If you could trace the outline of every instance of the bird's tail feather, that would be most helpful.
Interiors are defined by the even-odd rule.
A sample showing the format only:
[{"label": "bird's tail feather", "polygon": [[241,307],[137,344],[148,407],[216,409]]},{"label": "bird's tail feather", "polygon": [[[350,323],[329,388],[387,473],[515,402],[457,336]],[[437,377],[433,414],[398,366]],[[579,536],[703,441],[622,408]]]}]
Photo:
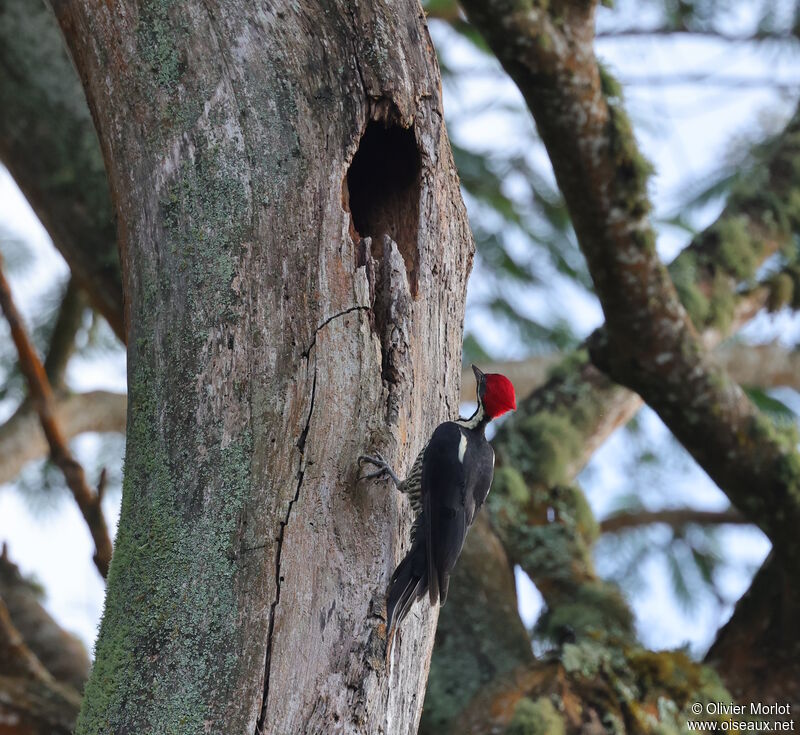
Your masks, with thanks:
[{"label": "bird's tail feather", "polygon": [[390,641],[394,632],[410,610],[414,602],[425,595],[428,590],[427,555],[424,538],[417,536],[410,550],[392,575],[387,597],[387,629]]}]

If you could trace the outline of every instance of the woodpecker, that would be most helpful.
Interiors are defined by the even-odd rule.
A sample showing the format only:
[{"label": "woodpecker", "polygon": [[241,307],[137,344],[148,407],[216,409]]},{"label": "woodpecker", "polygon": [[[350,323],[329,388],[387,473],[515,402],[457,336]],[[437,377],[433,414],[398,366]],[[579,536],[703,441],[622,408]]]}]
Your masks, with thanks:
[{"label": "woodpecker", "polygon": [[391,644],[394,633],[415,602],[427,593],[432,605],[445,603],[451,574],[462,549],[469,528],[489,493],[494,471],[494,453],[484,434],[488,422],[517,407],[511,380],[500,374],[484,374],[474,364],[472,368],[477,382],[477,409],[470,418],[444,422],[438,426],[417,457],[407,478],[401,481],[380,454],[359,456],[359,464],[369,463],[378,469],[359,479],[389,477],[400,491],[408,496],[416,516],[411,533],[412,547],[392,575],[387,594],[387,651]]}]

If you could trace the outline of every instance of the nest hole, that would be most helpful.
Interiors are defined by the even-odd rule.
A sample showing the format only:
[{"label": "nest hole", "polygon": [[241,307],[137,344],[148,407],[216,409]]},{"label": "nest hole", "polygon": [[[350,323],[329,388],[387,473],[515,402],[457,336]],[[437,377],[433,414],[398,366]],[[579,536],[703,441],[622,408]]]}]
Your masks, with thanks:
[{"label": "nest hole", "polygon": [[365,131],[346,177],[347,198],[356,236],[360,238],[371,237],[374,249],[373,256],[377,257],[382,237],[385,233],[396,243],[405,263],[411,294],[416,297],[418,276],[418,246],[419,206],[421,182],[421,158],[413,129],[371,120]]}]

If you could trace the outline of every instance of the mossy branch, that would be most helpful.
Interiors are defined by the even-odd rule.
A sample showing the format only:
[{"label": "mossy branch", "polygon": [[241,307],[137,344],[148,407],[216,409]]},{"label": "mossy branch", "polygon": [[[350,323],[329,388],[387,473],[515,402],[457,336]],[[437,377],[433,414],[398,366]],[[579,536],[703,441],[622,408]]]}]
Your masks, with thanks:
[{"label": "mossy branch", "polygon": [[[549,492],[547,481],[568,482],[612,431],[637,412],[642,399],[612,382],[589,362],[586,352],[580,351],[555,368],[547,384],[527,398],[494,441],[507,465],[521,472],[523,483],[512,483],[532,496],[526,503],[511,497],[521,514],[508,514],[510,534],[502,534],[513,562],[525,558],[525,549],[509,544],[509,538],[518,533],[513,523],[528,523],[534,508],[532,495]],[[692,309],[683,289],[678,291],[696,322],[705,346],[711,348],[750,319],[769,302],[771,287],[759,285],[742,287],[736,264],[724,258],[732,250],[727,238],[739,234],[737,245],[751,248],[743,255],[752,270],[792,238],[784,216],[774,217],[776,202],[785,213],[798,198],[790,178],[762,174],[753,187],[754,197],[734,197],[716,229],[722,236],[695,239],[677,268],[703,260],[711,267],[689,268],[684,282],[691,284],[690,296],[701,295],[700,310]],[[580,29],[565,22],[553,23],[544,6],[507,2],[463,3],[474,23],[480,28],[511,75],[517,80],[530,103],[537,96],[540,104],[553,106],[552,134],[565,148],[584,141],[584,149],[592,147],[592,140],[583,137],[583,131],[564,136],[581,107],[562,95],[560,80],[568,80],[597,94],[592,46],[591,11],[584,16]],[[518,670],[482,690],[494,690],[496,698],[479,697],[464,712],[452,731],[471,722],[480,731],[478,713],[507,712],[506,725],[514,718],[514,702],[535,690],[530,682],[542,681],[544,664],[531,670]],[[646,211],[646,163],[639,161],[624,116],[616,114],[615,158],[631,199],[619,210],[629,216]],[[573,61],[585,63],[576,73],[560,75],[551,63],[565,47],[563,31],[571,34]],[[673,675],[656,677],[648,687],[657,692],[656,682],[685,678],[685,667],[671,660],[669,654],[652,654],[654,664],[670,670]],[[727,696],[709,671],[696,666],[692,676],[705,696]],[[606,724],[624,726],[623,717],[641,718],[644,710],[631,701],[628,713],[597,708],[609,718]],[[773,143],[770,160],[777,161],[795,147],[791,129]],[[570,172],[557,168],[560,184],[563,177],[595,181],[580,166]],[[636,233],[632,235],[645,254],[654,255],[653,238]],[[444,607],[439,625],[458,625],[456,610]],[[551,436],[549,431],[559,415],[568,417]],[[506,497],[495,489],[490,498],[506,504]],[[536,74],[532,74],[526,56],[534,58]],[[602,93],[613,94],[613,84],[606,84]],[[438,655],[433,656],[432,671],[439,666]],[[550,672],[543,678],[551,682],[557,678]],[[740,226],[725,226],[730,217]],[[586,725],[592,725],[590,706]],[[519,30],[527,22],[529,33]],[[570,425],[575,433],[565,437]]]},{"label": "mossy branch", "polygon": [[[465,0],[465,10],[524,95],[552,162],[606,317],[606,326],[589,341],[592,361],[612,378],[641,394],[737,507],[769,536],[788,565],[800,565],[800,542],[795,531],[800,521],[800,458],[790,437],[781,436],[769,421],[758,412],[738,386],[709,357],[669,275],[655,250],[655,234],[648,217],[650,206],[647,190],[649,167],[640,154],[618,94],[605,79],[593,51],[594,4],[541,7],[525,10],[505,0],[487,3]],[[727,327],[721,314],[731,314],[736,302],[731,284],[745,281],[766,250],[778,248],[800,224],[798,173],[800,169],[800,113],[793,118],[769,155],[769,161],[747,191],[736,192],[729,206],[738,212],[735,220],[729,211],[706,233],[707,243],[696,243],[696,251],[713,250],[715,264],[721,264],[722,278],[715,276],[711,287],[723,293],[708,312],[718,330]]]}]

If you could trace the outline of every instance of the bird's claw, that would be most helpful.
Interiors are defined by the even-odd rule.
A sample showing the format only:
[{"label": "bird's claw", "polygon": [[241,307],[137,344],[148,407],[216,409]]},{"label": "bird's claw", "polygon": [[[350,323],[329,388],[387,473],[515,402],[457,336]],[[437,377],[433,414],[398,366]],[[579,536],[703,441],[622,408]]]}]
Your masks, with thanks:
[{"label": "bird's claw", "polygon": [[379,452],[375,452],[374,456],[368,455],[363,455],[359,456],[358,460],[359,466],[366,462],[370,463],[377,466],[387,466],[387,462]]},{"label": "bird's claw", "polygon": [[358,461],[359,467],[366,463],[372,464],[378,468],[376,471],[360,476],[358,481],[373,479],[390,474],[390,469],[387,461],[382,456],[380,453],[376,452],[374,456],[366,455],[359,456]]}]

